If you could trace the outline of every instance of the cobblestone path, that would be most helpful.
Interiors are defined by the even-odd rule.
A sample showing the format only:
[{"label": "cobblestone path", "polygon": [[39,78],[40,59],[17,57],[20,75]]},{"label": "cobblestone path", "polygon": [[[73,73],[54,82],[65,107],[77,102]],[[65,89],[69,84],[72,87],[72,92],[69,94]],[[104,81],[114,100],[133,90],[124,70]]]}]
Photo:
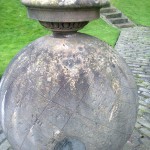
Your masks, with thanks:
[{"label": "cobblestone path", "polygon": [[[133,27],[135,28],[131,28],[123,29],[115,47],[115,49],[119,52],[121,56],[125,58],[126,61],[130,67],[134,75],[137,82],[138,88],[138,92],[140,101],[138,117],[135,130],[129,141],[128,141],[123,150],[150,150],[150,28],[144,27]],[[1,127],[0,128],[0,150],[11,150],[10,146],[3,133]]]},{"label": "cobblestone path", "polygon": [[124,149],[129,150],[150,150],[150,28],[146,27],[135,27],[133,28],[129,28],[123,29],[117,42],[115,48],[126,61],[132,71],[135,78],[138,86],[139,104],[139,108],[138,117],[135,130],[132,137],[131,138],[132,142],[128,140],[128,146]]}]

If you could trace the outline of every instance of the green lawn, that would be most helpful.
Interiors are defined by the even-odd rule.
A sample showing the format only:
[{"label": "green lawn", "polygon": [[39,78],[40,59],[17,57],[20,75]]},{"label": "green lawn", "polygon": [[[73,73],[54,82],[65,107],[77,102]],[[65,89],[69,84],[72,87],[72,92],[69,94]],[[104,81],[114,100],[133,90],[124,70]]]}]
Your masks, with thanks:
[{"label": "green lawn", "polygon": [[96,37],[108,43],[109,45],[114,46],[117,40],[120,33],[120,30],[116,28],[114,28],[109,25],[101,19],[96,20],[91,22],[85,27],[81,30],[80,31],[80,32],[88,34]]},{"label": "green lawn", "polygon": [[111,0],[111,3],[115,6],[120,10],[134,22],[138,25],[149,26],[150,26],[150,0]]},{"label": "green lawn", "polygon": [[[47,30],[43,27],[36,21],[27,18],[26,12],[26,8],[25,7],[21,5],[19,0],[1,0],[0,9],[0,34],[1,32],[0,41],[0,77],[1,77],[5,69],[9,63],[12,58],[24,47],[32,41],[42,36],[47,34],[51,34],[51,32]],[[115,43],[118,37],[120,31],[106,24],[103,20],[99,19],[88,24],[81,32],[89,34],[97,37],[105,41],[109,44],[113,46],[114,46]]]},{"label": "green lawn", "polygon": [[18,51],[30,42],[39,37],[48,33],[45,29],[36,22],[31,20],[27,19],[26,13],[26,9],[20,4],[19,0],[1,0],[0,5],[0,35],[1,33],[0,40],[0,75],[1,77],[6,67],[10,61],[18,52]]}]

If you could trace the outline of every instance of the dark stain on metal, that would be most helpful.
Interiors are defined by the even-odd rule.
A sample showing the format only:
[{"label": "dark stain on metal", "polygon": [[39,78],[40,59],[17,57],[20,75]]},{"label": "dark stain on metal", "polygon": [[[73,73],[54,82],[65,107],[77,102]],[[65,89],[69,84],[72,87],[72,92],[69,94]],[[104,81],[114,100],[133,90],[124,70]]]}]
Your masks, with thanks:
[{"label": "dark stain on metal", "polygon": [[76,139],[72,138],[66,138],[56,144],[55,148],[53,149],[56,150],[86,150],[85,145],[83,143]]}]

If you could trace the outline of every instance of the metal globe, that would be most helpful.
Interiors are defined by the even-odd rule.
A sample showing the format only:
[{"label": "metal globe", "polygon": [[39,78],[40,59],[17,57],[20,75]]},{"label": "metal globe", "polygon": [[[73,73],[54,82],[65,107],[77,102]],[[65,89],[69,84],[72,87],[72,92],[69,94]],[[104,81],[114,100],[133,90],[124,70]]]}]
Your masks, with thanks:
[{"label": "metal globe", "polygon": [[131,135],[135,124],[137,111],[137,101],[136,86],[132,75],[123,59],[108,45],[96,38],[84,34],[76,33],[69,35],[63,35],[57,39],[55,36],[45,36],[34,41],[20,52],[11,62],[2,79],[0,88],[1,112],[1,122],[4,130],[10,143],[15,150],[23,149],[24,150],[81,150],[120,150]]}]

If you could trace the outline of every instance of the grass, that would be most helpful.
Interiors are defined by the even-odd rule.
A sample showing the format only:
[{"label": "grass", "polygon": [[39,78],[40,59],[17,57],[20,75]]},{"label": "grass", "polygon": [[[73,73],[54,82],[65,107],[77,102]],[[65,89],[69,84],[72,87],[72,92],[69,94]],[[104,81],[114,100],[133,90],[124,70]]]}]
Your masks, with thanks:
[{"label": "grass", "polygon": [[150,0],[111,0],[111,3],[115,6],[120,10],[127,16],[135,23],[138,25],[149,26],[150,26]]},{"label": "grass", "polygon": [[[51,32],[47,30],[43,27],[36,21],[27,18],[26,12],[26,8],[22,5],[20,4],[20,0],[1,0],[0,9],[0,34],[1,32],[0,41],[0,77],[1,77],[5,69],[9,63],[12,58],[24,47],[32,41],[38,38],[47,34],[50,34]],[[143,25],[146,26],[150,26],[150,21],[149,17],[150,11],[150,1],[148,0],[111,0],[112,4],[118,8],[119,9],[132,20],[137,24]],[[89,34],[90,35],[94,36],[108,43],[109,45],[114,46],[118,37],[120,31],[117,29],[110,26],[103,21],[104,20],[99,19],[90,23],[83,29],[80,32]]]},{"label": "grass", "polygon": [[25,7],[20,4],[19,0],[10,0],[12,1],[6,0],[1,0],[0,11],[0,34],[1,32],[0,41],[0,77],[1,77],[6,67],[12,58],[17,54],[19,50],[25,46],[27,44],[37,38],[43,35],[47,34],[48,31],[47,31],[35,21],[29,20],[26,15],[26,11]]},{"label": "grass", "polygon": [[[1,32],[0,41],[0,78],[12,58],[24,47],[32,41],[38,38],[47,34],[50,34],[51,32],[47,30],[43,27],[36,21],[27,18],[26,12],[26,8],[22,5],[21,5],[19,0],[1,0],[0,11],[0,34]],[[83,29],[80,32],[89,34],[99,38],[100,39],[105,41],[109,44],[113,46],[114,46],[119,34],[119,30],[112,27],[106,24],[103,20],[99,19],[90,23]]]},{"label": "grass", "polygon": [[109,45],[114,46],[118,38],[120,31],[117,29],[112,27],[105,22],[101,19],[96,20],[91,22],[85,27],[81,30],[80,31],[80,32],[88,34],[96,37],[104,41],[109,44]]}]

